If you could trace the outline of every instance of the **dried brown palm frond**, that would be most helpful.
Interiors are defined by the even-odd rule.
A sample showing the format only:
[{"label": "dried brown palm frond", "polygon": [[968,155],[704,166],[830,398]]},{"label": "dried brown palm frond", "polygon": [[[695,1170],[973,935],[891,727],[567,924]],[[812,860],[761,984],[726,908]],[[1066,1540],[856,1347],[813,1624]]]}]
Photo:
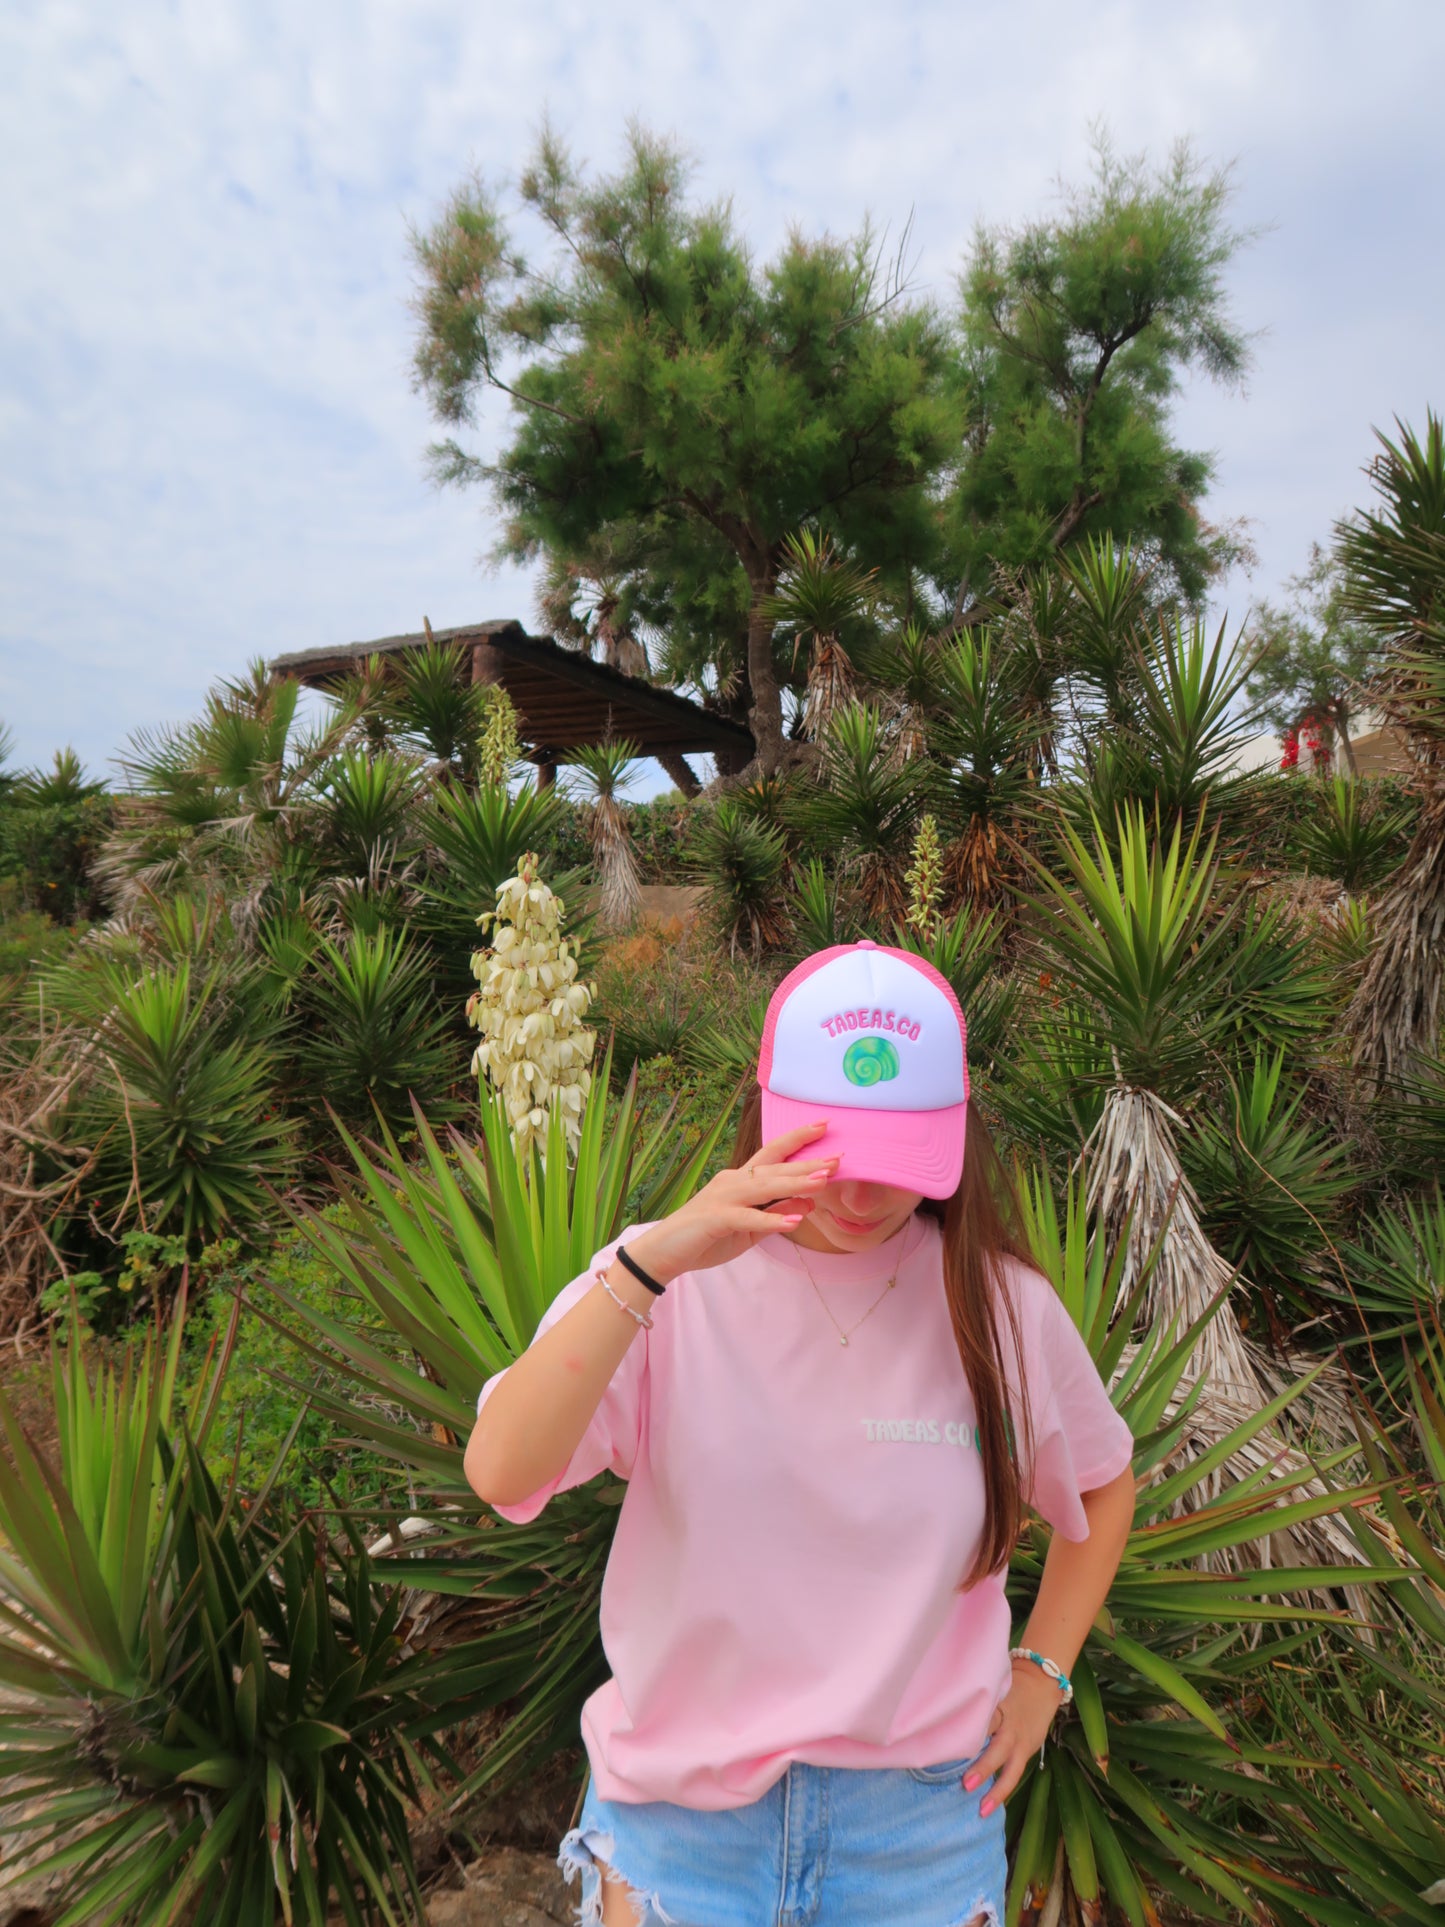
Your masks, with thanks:
[{"label": "dried brown palm frond", "polygon": [[1445,976],[1445,422],[1431,412],[1422,437],[1401,424],[1398,443],[1376,431],[1380,447],[1368,470],[1376,492],[1375,506],[1336,524],[1336,551],[1347,575],[1342,601],[1384,644],[1384,661],[1373,692],[1386,720],[1407,742],[1423,810],[1409,852],[1378,899],[1377,942],[1347,1016],[1355,1031],[1354,1061],[1370,1094],[1397,1078],[1408,1084],[1415,1060],[1438,1052]]},{"label": "dried brown palm frond", "polygon": [[[1096,1231],[1108,1248],[1124,1241],[1126,1253],[1119,1291],[1126,1298],[1154,1257],[1143,1313],[1148,1323],[1174,1318],[1176,1334],[1198,1319],[1222,1288],[1228,1294],[1204,1327],[1182,1375],[1173,1410],[1183,1404],[1201,1379],[1204,1386],[1179,1449],[1187,1466],[1319,1364],[1306,1353],[1270,1354],[1243,1332],[1232,1300],[1243,1285],[1203,1232],[1197,1200],[1182,1170],[1174,1133],[1181,1120],[1155,1093],[1119,1083],[1110,1091],[1101,1118],[1084,1149],[1088,1204]],[[1179,1495],[1173,1517],[1216,1501],[1240,1480],[1289,1481],[1290,1504],[1325,1493],[1306,1456],[1278,1426],[1272,1424]],[[1241,1559],[1263,1566],[1358,1564],[1363,1559],[1357,1543],[1330,1515],[1289,1524],[1277,1533],[1203,1557],[1205,1570],[1236,1570]],[[1331,1451],[1354,1442],[1343,1373],[1332,1367],[1319,1374],[1303,1398],[1318,1444]],[[1356,1613],[1369,1618],[1364,1589],[1345,1588]]]},{"label": "dried brown palm frond", "polygon": [[803,726],[805,735],[814,742],[820,741],[832,717],[847,707],[855,699],[856,681],[849,657],[836,636],[821,635],[814,638],[803,710]]},{"label": "dried brown palm frond", "polygon": [[853,662],[841,639],[844,628],[858,620],[872,605],[877,595],[876,570],[864,570],[836,548],[830,536],[805,528],[784,541],[784,570],[777,592],[764,604],[770,619],[792,632],[794,652],[805,639],[809,642],[809,667],[803,707],[803,734],[814,743],[822,742],[833,719],[856,699],[857,683]]},{"label": "dried brown palm frond", "polygon": [[1438,1050],[1442,1020],[1442,990],[1445,986],[1445,775],[1442,771],[1426,801],[1408,855],[1377,902],[1375,943],[1344,1022],[1355,1038],[1353,1059],[1371,1095],[1384,1083],[1407,1078],[1419,1059],[1429,1059]]},{"label": "dried brown palm frond", "polygon": [[600,888],[598,918],[603,928],[617,930],[634,922],[640,899],[640,881],[631,835],[618,797],[631,781],[630,767],[640,753],[638,745],[629,741],[603,743],[576,751],[580,782],[592,797],[589,836]]},{"label": "dried brown palm frond", "polygon": [[999,825],[991,819],[976,816],[969,820],[962,833],[951,842],[944,853],[945,895],[950,902],[968,903],[982,910],[997,904],[1018,870],[1006,842],[1001,840]]}]

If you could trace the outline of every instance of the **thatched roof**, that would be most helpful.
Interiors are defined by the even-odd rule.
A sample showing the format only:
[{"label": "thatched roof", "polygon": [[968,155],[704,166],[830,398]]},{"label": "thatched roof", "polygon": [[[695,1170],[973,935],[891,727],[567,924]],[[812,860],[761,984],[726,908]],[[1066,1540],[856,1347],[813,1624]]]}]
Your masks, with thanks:
[{"label": "thatched roof", "polygon": [[[502,684],[516,708],[520,733],[533,762],[566,763],[572,751],[614,737],[636,740],[643,754],[667,759],[687,752],[714,753],[720,770],[740,769],[754,754],[749,730],[674,692],[617,671],[543,637],[530,636],[516,620],[498,620],[432,631],[434,641],[460,643],[470,650],[472,680]],[[271,675],[294,677],[310,687],[325,688],[354,670],[366,657],[402,654],[426,645],[425,632],[292,652],[270,661]]]}]

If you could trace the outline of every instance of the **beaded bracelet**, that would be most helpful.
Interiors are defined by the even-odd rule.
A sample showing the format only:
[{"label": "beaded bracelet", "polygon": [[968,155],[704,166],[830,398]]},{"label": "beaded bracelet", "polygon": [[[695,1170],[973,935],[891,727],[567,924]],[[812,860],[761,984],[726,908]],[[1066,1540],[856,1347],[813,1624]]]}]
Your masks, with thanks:
[{"label": "beaded bracelet", "polygon": [[651,1317],[639,1312],[620,1297],[613,1289],[607,1281],[604,1268],[598,1267],[594,1273],[595,1280],[600,1283],[607,1294],[614,1302],[640,1325],[649,1330],[653,1329],[653,1321]]},{"label": "beaded bracelet", "polygon": [[1016,1646],[1009,1649],[1009,1658],[1025,1657],[1039,1665],[1043,1670],[1059,1684],[1062,1696],[1060,1705],[1067,1705],[1073,1697],[1072,1685],[1068,1678],[1053,1660],[1031,1649]]},{"label": "beaded bracelet", "polygon": [[[1068,1678],[1053,1660],[1031,1649],[1019,1646],[1008,1649],[1010,1659],[1024,1657],[1037,1664],[1058,1683],[1061,1693],[1056,1712],[1073,1699],[1072,1685]],[[1040,1748],[1039,1763],[1042,1768],[1049,1728],[1046,1731]]]}]

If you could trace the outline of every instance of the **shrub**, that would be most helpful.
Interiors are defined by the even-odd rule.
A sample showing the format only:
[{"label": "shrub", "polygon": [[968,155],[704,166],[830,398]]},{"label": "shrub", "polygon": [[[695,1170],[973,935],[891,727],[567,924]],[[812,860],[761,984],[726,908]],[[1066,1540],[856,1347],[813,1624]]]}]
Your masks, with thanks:
[{"label": "shrub", "polygon": [[225,986],[219,969],[203,973],[188,961],[131,975],[118,962],[101,965],[81,990],[97,1016],[88,1077],[77,1093],[68,1121],[68,1140],[91,1147],[96,1160],[84,1195],[112,1218],[115,1229],[135,1221],[144,1230],[174,1232],[193,1247],[249,1225],[265,1211],[268,1185],[284,1182],[292,1169],[292,1130],[273,1110],[274,1059],[265,1044],[226,1036]]},{"label": "shrub", "polygon": [[401,932],[382,929],[370,934],[353,932],[343,946],[324,939],[317,953],[317,966],[305,981],[300,1003],[311,1021],[299,1055],[307,1098],[316,1105],[327,1105],[354,1128],[373,1129],[378,1112],[391,1125],[406,1119],[412,1094],[442,1114],[446,1087],[462,1073],[462,1053],[447,1035],[447,1023],[432,991],[430,959]]},{"label": "shrub", "polygon": [[[236,1489],[251,1495],[259,1491],[283,1447],[291,1439],[286,1488],[301,1507],[331,1510],[338,1504],[366,1515],[382,1515],[392,1483],[382,1462],[314,1402],[305,1404],[294,1383],[303,1359],[291,1334],[305,1331],[299,1315],[285,1307],[271,1286],[298,1303],[363,1326],[362,1310],[335,1267],[318,1254],[314,1244],[292,1231],[270,1249],[230,1263],[216,1272],[204,1299],[188,1320],[180,1371],[182,1388],[189,1390],[204,1380],[210,1348],[225,1343],[234,1316],[237,1321],[204,1455],[214,1477],[223,1481],[233,1465]],[[319,1389],[330,1382],[308,1366],[301,1373]],[[368,1343],[384,1342],[384,1333],[366,1328]],[[327,1223],[340,1222],[334,1205],[321,1214]]]}]

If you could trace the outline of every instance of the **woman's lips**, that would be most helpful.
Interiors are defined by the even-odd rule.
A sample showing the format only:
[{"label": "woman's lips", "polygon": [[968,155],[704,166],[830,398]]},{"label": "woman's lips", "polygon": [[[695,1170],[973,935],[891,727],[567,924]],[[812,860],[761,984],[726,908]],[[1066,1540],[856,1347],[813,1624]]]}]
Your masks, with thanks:
[{"label": "woman's lips", "polygon": [[833,1213],[833,1222],[847,1234],[858,1236],[865,1235],[877,1229],[880,1221],[856,1221],[837,1213]]}]

